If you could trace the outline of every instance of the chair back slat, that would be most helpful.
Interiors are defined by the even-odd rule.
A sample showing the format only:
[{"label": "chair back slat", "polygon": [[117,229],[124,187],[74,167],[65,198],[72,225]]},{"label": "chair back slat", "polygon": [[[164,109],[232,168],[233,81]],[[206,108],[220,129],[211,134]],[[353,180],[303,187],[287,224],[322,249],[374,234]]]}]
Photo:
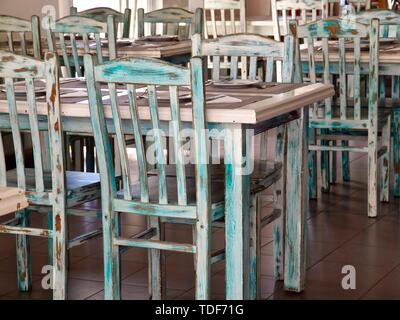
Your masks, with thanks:
[{"label": "chair back slat", "polygon": [[13,140],[15,156],[15,161],[17,176],[17,186],[24,190],[26,189],[25,168],[24,153],[22,148],[22,144],[21,133],[19,127],[18,115],[17,111],[13,79],[11,78],[5,78],[4,80],[6,88],[6,94],[8,106],[11,129]]},{"label": "chair back slat", "polygon": [[170,90],[170,98],[172,129],[174,147],[174,151],[176,163],[177,187],[178,201],[178,205],[187,205],[187,195],[186,182],[185,165],[183,148],[181,135],[181,131],[182,127],[181,124],[178,86],[171,86],[169,92]]},{"label": "chair back slat", "polygon": [[[9,177],[12,181],[8,181],[5,159],[3,140],[0,132],[0,158],[1,162],[0,169],[0,185],[4,186],[8,184],[12,185],[15,179],[18,187],[37,195],[33,195],[30,201],[34,204],[43,202],[44,193],[53,192],[54,199],[60,196],[65,198],[64,161],[62,150],[61,116],[59,109],[58,76],[57,71],[57,57],[51,52],[47,52],[45,62],[33,58],[4,51],[0,51],[0,78],[4,79],[6,92],[9,122],[1,131],[11,129],[15,159],[16,177]],[[35,79],[46,79],[46,103],[48,112],[47,117],[48,127],[44,129],[39,124]],[[25,162],[21,126],[26,116],[29,118],[26,124],[29,129],[30,143],[32,147],[34,184],[29,183],[26,175],[29,168]],[[50,140],[52,180],[52,187],[46,187],[44,177],[45,173],[41,136],[42,130],[48,130]],[[18,105],[22,102],[16,100],[15,89],[16,85],[25,86],[26,98],[23,109]],[[59,205],[64,206],[65,204],[61,198]],[[24,124],[24,132],[27,130]]]},{"label": "chair back slat", "polygon": [[[103,56],[100,34],[106,34],[108,42],[108,58],[112,60],[117,57],[116,46],[115,21],[113,15],[107,15],[107,22],[104,22],[78,15],[70,15],[53,22],[49,16],[47,22],[49,26],[47,33],[47,40],[49,48],[53,51],[57,49],[56,39],[55,35],[58,35],[58,39],[64,66],[68,77],[72,77],[76,74],[79,78],[83,75],[81,70],[83,53],[88,53],[90,49],[89,37],[93,36],[95,39],[94,43],[96,52],[100,61],[103,61]],[[81,36],[83,40],[77,40],[77,35]]]},{"label": "chair back slat", "polygon": [[132,119],[134,135],[137,157],[139,176],[140,188],[140,201],[145,202],[145,203],[149,202],[149,192],[147,172],[147,168],[144,144],[143,145],[142,133],[139,116],[137,102],[137,98],[135,86],[129,83],[127,86],[129,102],[131,118]]},{"label": "chair back slat", "polygon": [[[40,35],[39,16],[32,16],[30,20],[26,20],[21,18],[10,16],[4,15],[0,15],[0,34],[5,33],[7,37],[8,47],[10,51],[15,53],[19,53],[23,55],[30,55],[40,60],[41,56]],[[20,45],[15,48],[13,40],[13,33],[18,33]],[[27,35],[29,35],[28,39],[32,39],[32,51],[27,45]]]},{"label": "chair back slat", "polygon": [[32,143],[33,155],[35,171],[35,176],[36,192],[44,192],[44,179],[43,175],[42,150],[38,122],[37,111],[35,90],[34,83],[32,78],[29,78],[24,81],[26,81],[27,101],[29,113],[30,132],[32,137]]},{"label": "chair back slat", "polygon": [[[112,196],[116,196],[116,191],[111,148],[108,137],[103,104],[99,87],[100,83],[108,83],[112,111],[112,115],[119,148],[126,148],[124,136],[128,134],[134,134],[137,165],[139,170],[140,202],[146,203],[150,201],[149,179],[147,169],[147,165],[154,153],[157,171],[158,187],[158,197],[157,202],[161,205],[169,205],[172,200],[167,191],[167,178],[165,166],[166,162],[163,143],[163,123],[159,121],[158,90],[168,91],[171,115],[170,134],[173,142],[176,168],[177,204],[183,206],[188,205],[188,191],[186,185],[186,172],[184,146],[181,134],[183,126],[180,116],[180,111],[179,91],[181,86],[192,87],[193,126],[195,130],[205,130],[204,114],[204,86],[202,75],[201,58],[193,58],[192,63],[197,60],[196,74],[185,68],[154,59],[146,58],[135,58],[121,59],[101,64],[95,64],[93,57],[85,54],[85,69],[87,73],[88,92],[100,171],[102,179],[108,179],[107,187]],[[202,131],[202,137],[198,136],[190,137],[195,142],[196,184],[201,185],[208,182],[208,171],[200,172],[198,166],[206,164],[208,159],[206,136]],[[129,100],[129,109],[133,132],[126,132],[126,126],[122,126],[122,116],[118,106],[116,85],[126,87]],[[138,88],[147,95],[149,122],[140,118],[140,109],[137,102],[138,98]],[[124,192],[126,200],[131,200],[125,189],[126,185],[132,183],[127,179],[130,175],[128,158],[125,153],[120,158],[123,175]],[[142,138],[146,134],[153,138],[153,145],[151,150],[145,150]],[[205,188],[197,192],[199,199],[204,199]],[[205,152],[199,155],[198,147]]]}]

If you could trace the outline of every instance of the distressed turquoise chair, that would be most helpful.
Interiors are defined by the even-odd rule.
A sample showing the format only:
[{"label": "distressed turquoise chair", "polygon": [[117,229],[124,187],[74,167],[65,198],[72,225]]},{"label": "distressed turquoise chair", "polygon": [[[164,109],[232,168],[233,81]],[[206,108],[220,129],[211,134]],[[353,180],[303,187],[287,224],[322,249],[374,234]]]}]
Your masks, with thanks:
[{"label": "distressed turquoise chair", "polygon": [[[310,125],[311,129],[326,130],[310,138],[310,149],[312,153],[310,160],[310,193],[316,194],[317,179],[316,174],[316,151],[335,151],[360,152],[368,154],[368,217],[377,217],[379,182],[381,187],[380,194],[380,199],[385,202],[389,201],[389,182],[390,172],[389,168],[391,149],[390,137],[391,127],[391,109],[379,104],[379,70],[378,51],[379,23],[378,19],[373,19],[370,25],[361,24],[353,21],[332,18],[321,20],[304,25],[298,26],[293,21],[291,28],[294,35],[301,39],[307,39],[309,58],[308,63],[302,65],[304,73],[315,83],[319,78],[324,83],[333,83],[340,89],[334,99],[326,99],[323,105],[314,105]],[[350,58],[348,42],[351,42],[355,58],[360,56],[361,40],[369,40],[370,50],[370,59],[368,64],[362,64],[360,59]],[[330,167],[325,158],[321,161],[322,175],[322,181],[329,184],[328,172]],[[367,135],[366,146],[350,146],[348,142],[354,140],[361,140],[355,136]],[[361,77],[368,76],[368,86],[367,95],[363,96],[361,92]],[[338,47],[336,55],[331,52],[332,45],[327,41],[338,38]],[[353,80],[353,95],[348,95],[347,86],[349,74]],[[322,41],[322,51],[316,51],[314,46],[316,38]],[[342,135],[342,130],[353,130],[353,135]],[[342,141],[341,145],[330,145],[328,141],[338,141]],[[380,132],[381,131],[381,146],[377,146]],[[380,182],[378,176],[380,166]]]},{"label": "distressed turquoise chair", "polygon": [[[129,58],[112,61],[102,64],[96,64],[92,56],[85,55],[85,66],[92,123],[102,184],[102,200],[104,239],[105,299],[120,299],[120,249],[124,247],[138,247],[150,249],[151,298],[161,300],[165,287],[162,266],[162,250],[191,253],[195,254],[196,264],[196,299],[210,299],[211,243],[211,222],[224,215],[224,183],[211,183],[209,172],[207,145],[204,86],[202,63],[201,58],[193,58],[188,68],[149,58]],[[111,100],[111,106],[121,160],[123,191],[117,193],[113,162],[99,85],[101,83],[108,84]],[[163,225],[165,221],[179,223],[193,223],[196,227],[196,236],[193,244],[176,243],[165,241],[163,234]],[[162,140],[162,132],[170,123],[174,131],[169,133],[174,142],[177,153],[177,176],[173,177],[166,177]],[[140,215],[148,218],[148,229],[134,237],[128,238],[122,236],[119,227],[119,216],[124,213]],[[186,177],[186,170],[183,160],[183,142],[178,134],[189,122],[194,130],[192,139],[194,152],[196,179]],[[190,87],[192,92],[193,118],[188,122],[181,121],[178,93],[180,86]],[[170,93],[171,122],[159,120],[157,101],[157,85],[166,86]],[[135,136],[136,153],[139,172],[139,181],[135,184],[131,179],[132,168],[128,162],[125,135]],[[155,162],[159,175],[149,176],[146,166],[150,152],[144,152],[142,135],[148,135],[154,138]],[[122,119],[121,107],[117,102],[116,83],[127,86],[129,101],[129,117]],[[138,95],[136,87],[147,86],[149,100],[148,117],[139,118]],[[126,122],[131,123],[127,128]]]},{"label": "distressed turquoise chair", "polygon": [[[285,218],[283,211],[285,207],[283,196],[284,192],[285,166],[285,140],[286,130],[284,125],[278,128],[276,147],[275,162],[267,161],[267,132],[261,133],[260,154],[260,159],[255,162],[255,170],[251,177],[252,210],[250,212],[252,243],[249,250],[250,254],[250,286],[251,290],[249,298],[253,299],[260,296],[260,268],[261,232],[263,227],[277,218],[275,225],[275,274],[278,279],[283,279],[283,264],[282,247],[284,240],[283,222]],[[279,42],[257,34],[234,34],[214,39],[206,39],[202,40],[199,34],[194,35],[192,39],[193,47],[191,54],[205,58],[212,58],[213,63],[212,74],[212,81],[221,81],[220,65],[223,57],[230,57],[229,79],[239,79],[242,75],[238,71],[238,63],[239,57],[246,57],[249,62],[248,68],[249,72],[244,78],[251,80],[264,80],[268,82],[275,81],[275,64],[283,58],[283,65],[281,79],[285,82],[289,83],[294,81],[294,48],[293,37],[289,36],[285,37],[285,42]],[[261,217],[260,194],[272,185],[275,189],[275,210],[271,216]],[[265,62],[265,74],[259,75],[257,71],[257,62],[262,58]],[[213,168],[213,173],[219,170]]]},{"label": "distressed turquoise chair", "polygon": [[[379,95],[381,100],[392,101],[393,114],[392,115],[392,129],[393,141],[392,145],[393,155],[394,181],[394,185],[393,192],[395,197],[400,197],[400,151],[399,147],[400,143],[400,109],[399,105],[400,95],[400,73],[394,68],[389,71],[390,76],[380,75],[379,84]],[[369,24],[372,19],[375,18],[379,19],[380,27],[380,38],[395,38],[400,41],[400,15],[398,12],[391,10],[372,9],[374,10],[364,11],[358,14],[355,18],[358,23]],[[391,82],[391,87],[390,92],[387,92],[386,87],[388,80]]]},{"label": "distressed turquoise chair", "polygon": [[[59,96],[57,59],[54,53],[48,52],[44,61],[3,51],[0,51],[0,78],[5,80],[8,113],[1,114],[0,149],[0,187],[17,187],[24,191],[30,207],[16,212],[15,218],[2,223],[0,233],[17,234],[17,249],[18,283],[20,291],[27,291],[31,288],[30,243],[30,236],[48,237],[54,244],[52,258],[49,262],[53,267],[51,277],[53,284],[53,299],[67,299],[67,249],[74,243],[68,241],[67,228],[66,208],[83,201],[84,185],[72,179],[79,173],[70,173],[65,171],[64,162],[62,129]],[[44,212],[50,211],[52,224],[46,229],[29,227],[29,215]],[[46,171],[43,164],[42,147],[39,134],[44,131],[48,131],[49,142],[51,149],[51,171]],[[26,163],[21,132],[30,132],[30,138],[33,149],[33,168]],[[15,97],[14,84],[15,79],[24,79],[26,83],[27,101],[21,106],[19,101]],[[44,79],[46,83],[46,102],[37,102],[35,95],[35,79]],[[10,142],[12,141],[14,160],[9,159]],[[15,170],[8,167],[11,162],[15,162]],[[47,116],[48,122],[42,119]]]},{"label": "distressed turquoise chair", "polygon": [[[39,17],[35,15],[31,17],[31,20],[26,20],[21,18],[10,16],[4,15],[0,15],[0,34],[5,32],[7,36],[8,47],[11,52],[34,56],[36,58],[41,59],[41,49],[40,34]],[[17,32],[19,36],[19,45],[16,49],[14,42],[14,36]],[[32,48],[29,48],[27,41],[27,34],[30,34],[30,39],[32,42]]]},{"label": "distressed turquoise chair", "polygon": [[85,17],[96,20],[102,22],[107,23],[107,17],[110,15],[114,16],[115,23],[122,24],[122,38],[129,38],[130,33],[131,19],[132,10],[128,8],[125,9],[123,13],[107,7],[100,7],[92,8],[82,11],[78,12],[77,8],[72,6],[70,9],[70,15],[73,15]]},{"label": "distressed turquoise chair", "polygon": [[[157,24],[162,24],[162,34],[167,35],[178,35],[182,39],[189,39],[192,34],[197,33],[202,33],[202,28],[203,10],[200,8],[196,9],[196,12],[192,12],[181,8],[173,7],[169,7],[145,13],[143,8],[138,8],[138,37],[140,38],[145,36],[145,25],[150,23],[150,31],[151,35],[156,35],[157,31]],[[181,25],[185,23],[185,27]]]}]

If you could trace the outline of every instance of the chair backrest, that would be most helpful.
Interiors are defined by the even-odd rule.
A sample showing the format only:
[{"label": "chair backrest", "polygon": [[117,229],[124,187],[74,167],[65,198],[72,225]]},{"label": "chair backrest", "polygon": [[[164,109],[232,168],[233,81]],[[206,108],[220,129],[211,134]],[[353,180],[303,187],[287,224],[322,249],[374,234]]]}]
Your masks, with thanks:
[{"label": "chair backrest", "polygon": [[[94,45],[98,60],[102,62],[103,58],[101,34],[107,33],[108,53],[107,55],[110,60],[117,58],[116,45],[115,23],[113,15],[108,15],[106,23],[80,16],[68,16],[53,22],[50,17],[48,18],[47,41],[50,52],[51,51],[61,50],[61,54],[63,59],[63,64],[66,68],[68,78],[73,76],[72,66],[79,78],[82,76],[81,66],[83,65],[82,58],[84,53],[88,53],[92,50]],[[77,34],[81,36],[82,40],[76,38]],[[58,43],[56,43],[56,35],[58,35]],[[94,41],[89,38],[94,36]]]},{"label": "chair backrest", "polygon": [[261,57],[265,59],[265,81],[274,81],[274,74],[275,64],[277,60],[283,60],[282,78],[283,82],[293,82],[294,72],[294,44],[293,37],[289,35],[285,37],[285,42],[279,42],[260,35],[244,33],[246,34],[234,34],[214,39],[202,39],[199,34],[194,35],[192,39],[192,54],[196,56],[211,57],[213,65],[212,72],[212,80],[216,81],[221,79],[220,70],[221,57],[230,57],[230,72],[229,77],[232,79],[238,79],[238,59],[241,57],[247,57],[249,61],[249,71],[245,78],[256,81],[258,68],[257,63]]},{"label": "chair backrest", "polygon": [[[303,73],[308,73],[311,82],[316,83],[317,79],[321,79],[323,83],[332,83],[332,75],[338,78],[339,94],[338,100],[340,108],[338,114],[332,113],[332,100],[328,98],[325,102],[325,108],[321,114],[315,106],[313,112],[314,120],[319,118],[326,119],[354,120],[357,121],[362,120],[361,103],[361,75],[367,75],[369,83],[367,92],[369,109],[368,117],[376,117],[377,104],[378,100],[378,48],[379,22],[376,18],[371,21],[371,25],[366,25],[345,19],[329,18],[320,20],[304,25],[298,26],[294,23],[290,25],[293,36],[294,35],[298,38],[303,38],[307,39],[308,55],[308,64],[302,64],[303,69]],[[368,39],[370,52],[369,67],[362,66],[360,57],[361,42]],[[353,77],[353,97],[349,97],[347,87],[349,74]],[[321,42],[321,50],[316,50],[316,40]],[[338,40],[338,44],[329,43],[329,40]],[[315,59],[317,54],[320,59]]]},{"label": "chair backrest", "polygon": [[[289,34],[289,20],[297,20],[300,25],[322,18],[328,17],[328,0],[309,0],[305,1],[291,0],[271,0],[271,8],[273,25],[274,39],[280,41],[282,36]],[[283,29],[280,28],[282,24]]]},{"label": "chair backrest", "polygon": [[113,15],[116,23],[122,23],[122,38],[129,38],[130,31],[131,17],[132,12],[130,8],[126,8],[123,13],[115,10],[111,8],[105,7],[100,7],[92,8],[79,12],[76,7],[70,7],[70,15],[75,15],[85,17],[106,23],[108,15]]},{"label": "chair backrest", "polygon": [[[37,16],[32,16],[30,21],[21,18],[10,16],[4,15],[0,15],[0,33],[7,33],[8,47],[10,51],[16,53],[20,53],[25,56],[28,55],[29,50],[27,47],[27,43],[26,34],[31,32],[31,37],[33,49],[33,53],[32,55],[40,60],[41,56],[40,34],[39,17]],[[18,50],[16,49],[14,44],[13,33],[19,33],[20,44]]]},{"label": "chair backrest", "polygon": [[357,22],[365,24],[370,24],[370,21],[374,18],[379,19],[380,29],[381,33],[380,36],[386,38],[390,36],[395,38],[400,39],[400,13],[393,10],[383,9],[372,9],[367,11],[363,11],[357,14],[354,18]]},{"label": "chair backrest", "polygon": [[[193,12],[180,8],[170,7],[168,8],[164,8],[150,12],[145,13],[143,8],[138,8],[138,37],[142,37],[145,36],[145,23],[150,23],[151,35],[156,35],[157,31],[157,24],[162,24],[162,33],[165,35],[169,34],[180,35],[180,39],[188,39],[194,33],[202,33],[202,27],[203,11],[201,8],[197,8],[195,12]],[[185,27],[181,25],[185,23]]]},{"label": "chair backrest", "polygon": [[[162,90],[157,86],[163,86],[164,90],[169,91],[170,97],[171,126],[173,131],[171,137],[174,141],[176,160],[178,205],[183,206],[187,205],[187,199],[186,178],[181,133],[183,123],[180,118],[180,109],[178,93],[181,86],[190,86],[192,99],[192,115],[193,135],[192,140],[194,147],[195,155],[197,206],[205,206],[208,201],[209,193],[209,180],[205,110],[205,95],[202,64],[202,58],[192,58],[188,68],[170,64],[160,60],[140,57],[120,59],[103,64],[95,65],[92,55],[85,55],[85,66],[92,122],[97,152],[97,156],[102,182],[102,191],[109,197],[116,198],[116,187],[111,148],[109,141],[99,83],[108,83],[113,122],[115,127],[115,133],[119,149],[125,200],[132,200],[132,194],[130,177],[131,169],[128,162],[124,134],[134,135],[139,173],[140,197],[139,202],[148,204],[150,192],[148,182],[146,163],[149,159],[142,143],[142,135],[152,136],[154,142],[155,160],[158,171],[158,199],[153,200],[164,208],[170,206],[167,191],[164,152],[162,142],[162,124],[159,120],[157,90]],[[118,102],[116,87],[117,83],[119,89],[126,86],[129,103],[127,110],[129,114],[129,121],[132,125],[133,130],[129,132],[122,129],[122,109]],[[148,107],[142,107],[139,111],[137,87],[147,86]]]},{"label": "chair backrest", "polygon": [[[3,133],[6,129],[11,130],[15,159],[17,187],[27,191],[27,181],[23,145],[21,135],[22,131],[29,131],[33,150],[33,159],[35,183],[34,189],[29,189],[27,195],[31,204],[50,204],[52,199],[59,201],[59,205],[64,206],[65,188],[65,178],[62,133],[61,115],[60,111],[57,58],[55,54],[51,52],[47,53],[44,61],[0,50],[0,79],[4,79],[7,102],[6,108],[7,112],[2,111],[3,114],[8,114],[9,120],[5,126],[2,122]],[[49,131],[51,156],[52,186],[50,190],[45,187],[45,182],[43,164],[43,155],[40,137],[40,131]],[[7,171],[5,157],[5,149],[0,131],[0,186],[6,186],[10,183],[7,179]],[[25,80],[26,96],[26,101],[17,101],[15,93],[15,79]],[[46,80],[46,99],[39,102],[35,92],[35,79]],[[43,116],[47,116],[47,126],[43,126]],[[49,197],[51,191],[53,198]],[[40,102],[42,107],[38,108]]]},{"label": "chair backrest", "polygon": [[[228,34],[243,33],[247,33],[247,22],[246,15],[245,0],[204,0],[204,34],[205,38],[223,36]],[[237,27],[237,18],[239,18],[240,30]],[[208,21],[211,23],[211,31],[210,29]]]}]

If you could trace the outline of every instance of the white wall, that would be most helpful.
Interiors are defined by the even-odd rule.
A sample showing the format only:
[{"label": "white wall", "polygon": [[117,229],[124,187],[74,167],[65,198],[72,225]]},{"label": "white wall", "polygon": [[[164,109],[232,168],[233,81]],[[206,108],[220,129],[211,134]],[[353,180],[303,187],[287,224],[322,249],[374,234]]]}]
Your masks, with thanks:
[{"label": "white wall", "polygon": [[24,0],[0,0],[0,10],[1,14],[10,15],[26,18],[29,18],[33,15],[37,15],[42,16],[42,11],[45,6],[52,6],[56,9],[57,18],[69,13],[69,10],[72,0],[32,0],[28,1]]}]

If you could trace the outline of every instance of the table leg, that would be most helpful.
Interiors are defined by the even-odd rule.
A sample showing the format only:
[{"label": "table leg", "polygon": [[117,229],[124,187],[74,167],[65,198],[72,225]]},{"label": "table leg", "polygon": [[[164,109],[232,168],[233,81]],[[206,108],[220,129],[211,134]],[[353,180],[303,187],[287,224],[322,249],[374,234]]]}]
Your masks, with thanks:
[{"label": "table leg", "polygon": [[308,108],[304,108],[302,112],[301,118],[288,123],[287,138],[288,143],[287,162],[286,205],[286,217],[285,270],[284,279],[285,289],[291,291],[300,292],[304,289],[306,265],[306,219],[308,215],[308,178],[307,174],[308,150]]},{"label": "table leg", "polygon": [[247,142],[245,138],[245,127],[239,124],[230,124],[225,126],[225,145],[224,149],[225,155],[226,179],[225,202],[225,221],[226,225],[225,229],[226,245],[226,298],[229,300],[239,300],[244,299],[249,292],[248,288],[245,288],[249,282],[246,278],[249,276],[247,271],[248,266],[244,264],[245,258],[245,250],[247,242],[244,238],[244,234],[250,236],[249,232],[245,231],[250,229],[248,225],[249,219],[250,183],[250,176],[246,165],[242,166],[243,155],[246,151],[247,147]]}]

